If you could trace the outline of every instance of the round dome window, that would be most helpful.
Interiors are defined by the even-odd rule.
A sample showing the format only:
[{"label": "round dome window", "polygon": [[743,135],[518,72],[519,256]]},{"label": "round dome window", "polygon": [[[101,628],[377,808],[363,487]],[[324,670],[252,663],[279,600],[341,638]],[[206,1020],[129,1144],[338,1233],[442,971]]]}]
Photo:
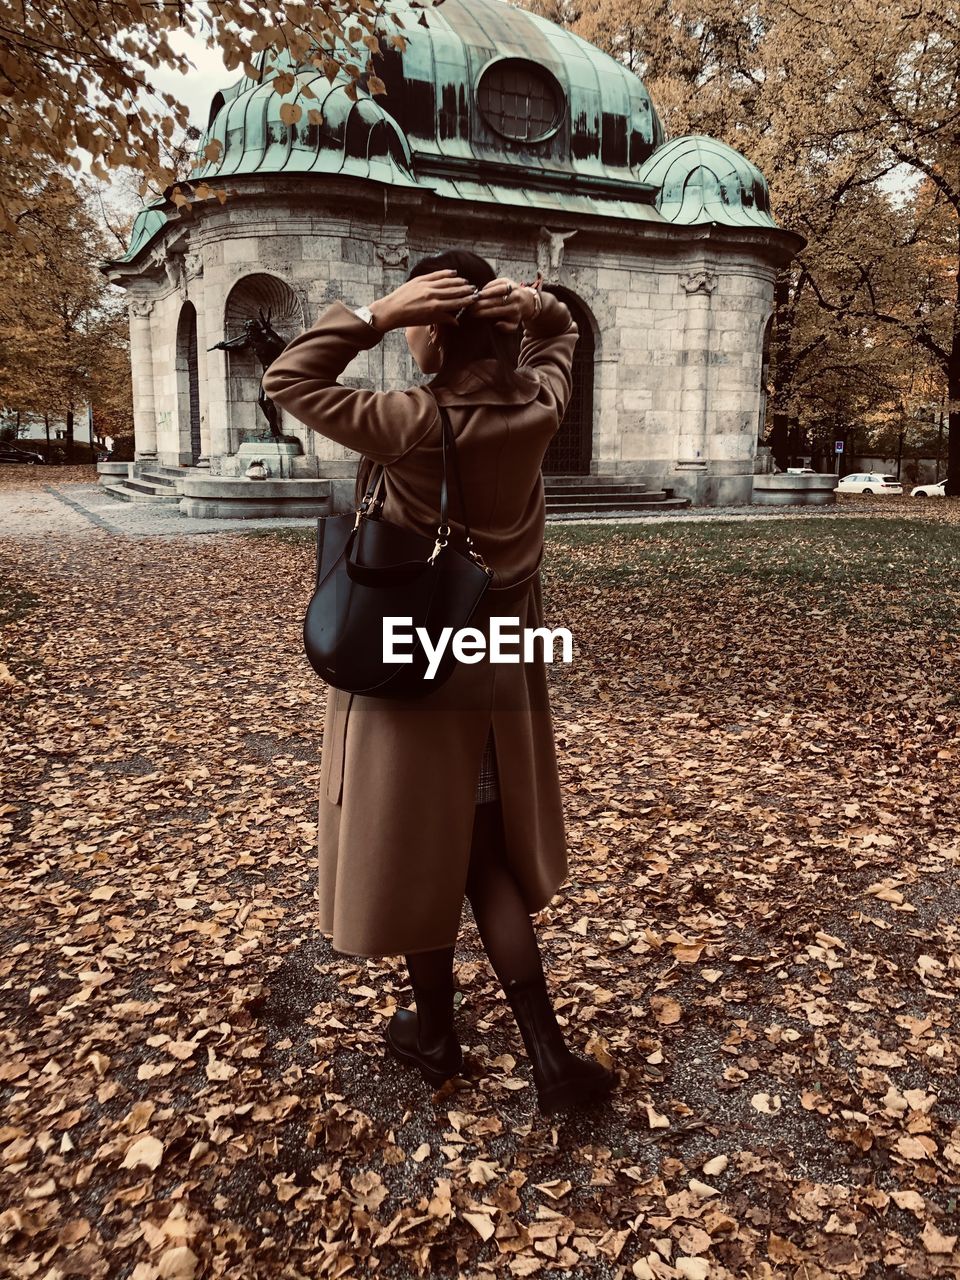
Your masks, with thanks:
[{"label": "round dome window", "polygon": [[521,58],[502,58],[489,65],[480,78],[478,89],[478,102],[481,113],[489,125],[500,134],[514,141],[530,143],[544,140],[556,131],[562,121],[564,112],[564,96],[560,84],[551,73],[539,65]]}]

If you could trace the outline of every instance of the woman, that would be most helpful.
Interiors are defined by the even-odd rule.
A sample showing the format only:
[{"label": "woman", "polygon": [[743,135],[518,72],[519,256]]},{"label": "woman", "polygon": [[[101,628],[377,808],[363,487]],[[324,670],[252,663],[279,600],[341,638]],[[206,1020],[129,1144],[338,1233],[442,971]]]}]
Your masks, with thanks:
[{"label": "woman", "polygon": [[[485,950],[508,999],[530,1058],[541,1110],[596,1102],[617,1083],[613,1071],[569,1051],[553,1013],[531,916],[548,904],[568,872],[562,806],[542,649],[536,662],[459,664],[439,689],[418,700],[381,699],[328,690],[319,798],[319,926],[339,952],[369,956],[404,954],[417,1009],[396,1011],[384,1033],[391,1052],[436,1085],[459,1073],[464,1062],[453,1021],[453,961],[464,896],[469,899]],[[323,435],[364,455],[358,476],[358,496],[375,462],[385,464],[382,518],[432,536],[436,532],[441,471],[440,404],[448,409],[463,481],[464,501],[475,545],[495,575],[471,625],[488,635],[491,616],[510,617],[510,630],[543,625],[539,572],[545,528],[541,461],[568,403],[577,326],[559,298],[500,276],[472,251],[450,251],[421,259],[401,286],[356,312],[336,301],[283,351],[264,374],[263,389],[277,404]],[[344,386],[336,380],[355,356],[401,326],[418,367],[433,381],[401,391],[376,392]],[[454,504],[451,538],[463,547],[463,523]]]}]

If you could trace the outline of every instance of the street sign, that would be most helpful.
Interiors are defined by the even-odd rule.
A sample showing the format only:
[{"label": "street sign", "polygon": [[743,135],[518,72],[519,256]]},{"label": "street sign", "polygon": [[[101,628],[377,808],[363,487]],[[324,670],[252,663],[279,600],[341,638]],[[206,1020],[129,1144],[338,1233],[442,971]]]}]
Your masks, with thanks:
[{"label": "street sign", "polygon": [[835,442],[835,453],[838,454],[843,453],[844,449],[844,443],[841,439]]}]

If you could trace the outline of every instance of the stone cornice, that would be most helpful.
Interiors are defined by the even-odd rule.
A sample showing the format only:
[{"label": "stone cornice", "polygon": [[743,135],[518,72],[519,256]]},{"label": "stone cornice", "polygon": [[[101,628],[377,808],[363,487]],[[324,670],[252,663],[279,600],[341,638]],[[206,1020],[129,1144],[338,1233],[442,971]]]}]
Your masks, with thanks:
[{"label": "stone cornice", "polygon": [[[456,204],[429,191],[375,186],[364,180],[275,175],[269,179],[259,176],[236,178],[225,205],[213,199],[194,204],[192,213],[168,223],[132,262],[100,267],[111,282],[126,288],[146,276],[184,291],[184,275],[198,274],[183,265],[184,250],[192,259],[209,243],[264,234],[281,235],[336,235],[366,239],[396,248],[406,236],[426,242],[439,230],[443,240],[449,239],[452,213],[456,216],[455,226],[465,241],[501,239],[508,245],[529,239],[535,247],[548,214],[539,208],[511,208],[507,224],[503,204]],[[737,227],[715,223],[693,226],[668,222],[651,209],[649,222],[571,212],[561,214],[567,230],[581,233],[576,247],[623,252],[625,237],[644,252],[666,251],[670,255],[696,247],[723,254],[738,252],[759,257],[778,268],[787,264],[807,244],[803,236],[783,228]],[[234,213],[263,210],[260,221],[236,221]],[[349,199],[347,215],[335,212],[339,198]],[[269,231],[259,229],[273,223]]]}]

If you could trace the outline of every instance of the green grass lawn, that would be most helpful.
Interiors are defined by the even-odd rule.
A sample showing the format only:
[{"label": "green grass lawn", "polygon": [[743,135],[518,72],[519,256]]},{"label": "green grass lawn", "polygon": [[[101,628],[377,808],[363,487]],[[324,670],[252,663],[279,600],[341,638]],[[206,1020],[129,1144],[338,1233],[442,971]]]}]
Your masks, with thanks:
[{"label": "green grass lawn", "polygon": [[[747,589],[756,598],[768,597],[772,609],[792,598],[835,619],[873,614],[877,623],[898,631],[920,627],[952,634],[960,630],[960,524],[878,516],[855,520],[763,520],[643,525],[624,523],[547,525],[543,575],[545,594],[587,583],[595,589],[632,587],[658,599],[668,592],[702,591],[705,585]],[[276,538],[300,546],[314,543],[314,529],[255,530],[242,536]]]}]

